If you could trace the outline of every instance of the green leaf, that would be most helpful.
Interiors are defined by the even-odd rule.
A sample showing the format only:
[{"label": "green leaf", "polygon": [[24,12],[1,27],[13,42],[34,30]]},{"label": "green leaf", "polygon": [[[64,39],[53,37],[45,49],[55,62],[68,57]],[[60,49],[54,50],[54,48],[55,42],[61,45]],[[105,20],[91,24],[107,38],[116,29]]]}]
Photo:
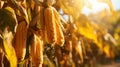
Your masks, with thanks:
[{"label": "green leaf", "polygon": [[17,23],[15,14],[13,9],[9,7],[6,8],[4,9],[5,8],[1,9],[0,10],[0,30],[3,32],[6,27],[10,27],[9,28],[13,33],[16,25],[16,23]]}]

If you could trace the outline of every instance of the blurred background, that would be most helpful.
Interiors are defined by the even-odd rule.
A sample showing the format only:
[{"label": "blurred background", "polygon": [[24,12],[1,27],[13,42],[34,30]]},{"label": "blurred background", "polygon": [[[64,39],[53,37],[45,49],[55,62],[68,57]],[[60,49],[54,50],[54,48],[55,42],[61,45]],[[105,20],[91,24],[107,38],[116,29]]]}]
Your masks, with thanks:
[{"label": "blurred background", "polygon": [[[70,15],[73,17],[73,21],[76,23],[78,30],[79,33],[85,37],[92,40],[97,46],[99,50],[100,48],[100,54],[98,50],[98,53],[99,57],[96,57],[96,60],[98,61],[98,65],[96,66],[94,66],[95,63],[93,62],[93,67],[98,67],[100,62],[100,64],[104,66],[101,67],[120,67],[120,0],[74,0],[76,1],[67,2],[71,4],[62,5],[62,10],[60,12],[64,11],[66,15],[63,15],[64,19],[68,20]],[[95,53],[96,55],[94,56],[97,56],[98,55],[94,52],[97,48],[91,48],[94,47],[92,44],[90,49],[92,49],[94,55]],[[113,61],[112,62],[110,58],[112,58],[114,57]],[[97,41],[96,38],[96,34],[97,36]],[[69,5],[73,4],[72,5],[72,6]],[[87,51],[87,49],[86,49],[86,53]],[[86,44],[85,41],[84,43]],[[87,47],[86,47],[85,48],[89,48]],[[88,52],[89,54],[89,49]],[[106,56],[103,55],[105,54]],[[92,59],[93,60],[94,62],[94,59]],[[76,19],[77,17],[77,21]],[[87,64],[86,66],[87,67]],[[89,67],[89,64],[88,66]]]},{"label": "blurred background", "polygon": [[[119,5],[120,1],[120,0],[111,0],[111,5],[109,2],[105,2],[105,0],[88,0],[87,2],[86,0],[84,7],[82,9],[82,14],[85,14],[90,20],[94,25],[94,23],[96,24],[101,28],[102,28],[106,31],[114,38],[116,42],[116,46],[118,47],[118,50],[120,50],[120,3]],[[120,67],[120,55],[116,56],[114,60],[115,60],[115,64],[107,64],[107,62],[104,66],[103,64],[103,67]]]}]

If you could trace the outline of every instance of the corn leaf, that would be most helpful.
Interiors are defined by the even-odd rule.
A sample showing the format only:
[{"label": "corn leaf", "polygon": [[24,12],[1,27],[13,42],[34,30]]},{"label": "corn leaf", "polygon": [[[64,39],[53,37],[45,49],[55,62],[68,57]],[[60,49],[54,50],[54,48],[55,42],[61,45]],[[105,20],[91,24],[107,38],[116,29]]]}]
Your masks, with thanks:
[{"label": "corn leaf", "polygon": [[81,15],[77,21],[76,22],[77,27],[78,29],[78,33],[85,37],[86,38],[92,40],[95,44],[95,45],[101,49],[102,49],[102,40],[98,41],[97,37],[98,38],[97,32],[96,34],[94,27],[85,15]]},{"label": "corn leaf", "polygon": [[83,54],[82,47],[80,42],[79,40],[78,44],[73,44],[74,48],[75,48],[76,52],[78,52],[79,55],[82,63],[84,62]]},{"label": "corn leaf", "polygon": [[15,0],[7,0],[12,8],[15,9],[19,10],[22,15],[26,21],[29,26],[29,20],[27,12],[28,11]]},{"label": "corn leaf", "polygon": [[110,52],[109,49],[110,51],[110,46],[108,45],[107,44],[104,48],[104,51],[107,57],[110,57]]},{"label": "corn leaf", "polygon": [[116,17],[117,19],[117,15],[115,11],[114,10],[111,0],[98,0],[99,2],[103,2],[108,4],[110,9],[111,14],[115,17],[113,18],[117,20]]},{"label": "corn leaf", "polygon": [[4,10],[4,8],[0,9],[0,30],[3,31],[4,31],[5,28],[9,26],[10,29],[13,33],[15,28],[15,27],[17,23],[15,14],[13,9],[9,7],[5,8]]},{"label": "corn leaf", "polygon": [[83,0],[71,0],[73,1],[65,0],[59,0],[58,3],[59,1],[59,5],[64,11],[66,13],[73,16],[75,19],[78,18],[79,14],[80,14],[84,4],[83,5]]},{"label": "corn leaf", "polygon": [[76,24],[78,28],[78,32],[82,35],[89,39],[93,40],[95,43],[97,40],[97,35],[95,34],[93,25],[92,25],[85,15],[81,15],[77,21],[76,20]]},{"label": "corn leaf", "polygon": [[5,56],[6,56],[10,63],[10,67],[17,67],[17,60],[14,48],[12,46],[8,46],[7,42],[5,41],[7,40],[3,40],[4,48],[5,52]]}]

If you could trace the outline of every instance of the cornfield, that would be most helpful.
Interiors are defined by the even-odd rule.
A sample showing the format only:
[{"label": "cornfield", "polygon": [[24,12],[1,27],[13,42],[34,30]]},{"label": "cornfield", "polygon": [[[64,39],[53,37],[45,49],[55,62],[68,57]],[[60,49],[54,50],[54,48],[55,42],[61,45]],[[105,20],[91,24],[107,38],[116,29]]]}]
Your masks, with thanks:
[{"label": "cornfield", "polygon": [[[100,13],[100,17],[96,18],[98,19],[93,19],[94,15],[88,16],[84,14],[82,14],[82,9],[85,5],[88,0],[0,0],[0,67],[101,67],[100,63],[101,64],[108,63],[112,63],[116,62],[114,61],[116,57],[120,57],[120,12],[118,12],[114,11],[114,9],[112,5],[111,0],[99,0],[99,2],[103,2],[109,5],[109,14],[105,13],[105,11]],[[109,24],[109,25],[104,26],[101,22],[105,22]],[[91,8],[89,4],[88,6],[90,8]],[[107,16],[110,15],[110,17]]]}]

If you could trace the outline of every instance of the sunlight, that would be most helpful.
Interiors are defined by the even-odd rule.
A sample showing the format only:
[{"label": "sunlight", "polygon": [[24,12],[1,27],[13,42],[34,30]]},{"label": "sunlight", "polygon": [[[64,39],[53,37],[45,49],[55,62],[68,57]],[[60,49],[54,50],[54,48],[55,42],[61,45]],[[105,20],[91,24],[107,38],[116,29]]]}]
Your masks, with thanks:
[{"label": "sunlight", "polygon": [[[86,14],[95,13],[99,12],[105,9],[109,10],[109,6],[105,3],[99,2],[96,0],[90,0],[86,1],[90,3],[85,4],[84,9],[83,7],[82,13]],[[90,4],[91,6],[91,8],[90,8],[87,6],[85,5],[87,5]]]},{"label": "sunlight", "polygon": [[101,3],[96,0],[88,0],[92,5],[92,11],[95,12],[95,13],[104,9],[109,9],[109,6],[105,3]]}]

